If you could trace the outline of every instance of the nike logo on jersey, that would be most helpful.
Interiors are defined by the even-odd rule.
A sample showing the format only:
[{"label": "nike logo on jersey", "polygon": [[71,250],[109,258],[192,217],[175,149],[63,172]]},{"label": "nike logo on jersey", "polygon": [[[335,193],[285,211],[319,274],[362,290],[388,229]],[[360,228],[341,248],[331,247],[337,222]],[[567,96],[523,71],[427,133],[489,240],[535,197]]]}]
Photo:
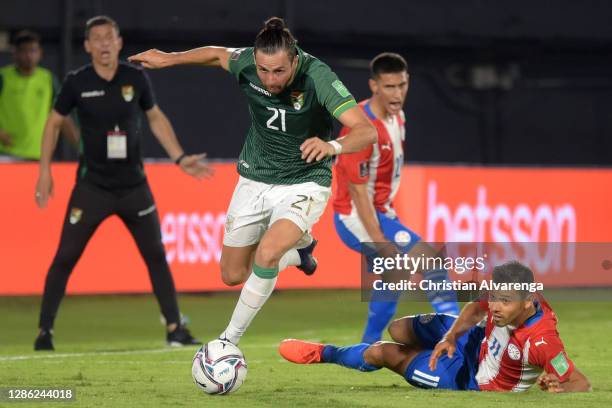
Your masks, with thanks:
[{"label": "nike logo on jersey", "polygon": [[391,149],[391,145],[390,143],[388,144],[383,144],[381,145],[381,149],[386,150],[384,149],[388,150],[391,150],[392,148]]},{"label": "nike logo on jersey", "polygon": [[543,336],[541,340],[542,341],[538,341],[534,343],[536,347],[543,344],[548,344],[544,341]]}]

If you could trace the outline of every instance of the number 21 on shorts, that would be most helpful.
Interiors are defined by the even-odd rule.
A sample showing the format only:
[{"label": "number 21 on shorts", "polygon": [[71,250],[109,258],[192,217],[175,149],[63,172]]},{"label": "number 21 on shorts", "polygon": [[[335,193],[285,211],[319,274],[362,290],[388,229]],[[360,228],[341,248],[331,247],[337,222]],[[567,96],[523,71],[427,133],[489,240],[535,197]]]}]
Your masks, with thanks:
[{"label": "number 21 on shorts", "polygon": [[301,211],[304,211],[304,206],[306,206],[305,202],[307,201],[308,202],[305,213],[307,217],[308,216],[309,216],[311,210],[312,204],[314,201],[312,197],[310,196],[302,195],[300,194],[296,196],[300,198],[300,199],[292,203],[290,207],[295,208]]}]

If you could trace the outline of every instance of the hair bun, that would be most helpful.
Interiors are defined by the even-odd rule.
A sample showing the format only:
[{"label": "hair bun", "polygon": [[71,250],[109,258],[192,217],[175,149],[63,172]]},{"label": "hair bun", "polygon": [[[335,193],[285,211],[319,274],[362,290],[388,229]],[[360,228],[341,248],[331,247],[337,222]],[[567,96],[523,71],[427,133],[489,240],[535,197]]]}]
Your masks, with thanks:
[{"label": "hair bun", "polygon": [[266,21],[265,22],[264,29],[271,30],[277,30],[281,31],[285,29],[286,25],[283,19],[278,17],[272,17]]}]

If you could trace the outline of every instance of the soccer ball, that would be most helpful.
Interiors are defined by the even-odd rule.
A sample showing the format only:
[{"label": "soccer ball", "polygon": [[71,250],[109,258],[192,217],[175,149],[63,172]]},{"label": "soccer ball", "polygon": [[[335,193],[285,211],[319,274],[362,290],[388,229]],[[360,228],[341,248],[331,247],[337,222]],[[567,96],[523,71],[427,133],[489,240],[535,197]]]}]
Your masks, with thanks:
[{"label": "soccer ball", "polygon": [[196,353],[193,359],[192,366],[192,376],[195,383],[201,390],[208,394],[227,394],[236,391],[242,384],[246,378],[247,370],[247,364],[243,354],[239,348],[230,342],[222,340],[214,340],[202,346]]}]

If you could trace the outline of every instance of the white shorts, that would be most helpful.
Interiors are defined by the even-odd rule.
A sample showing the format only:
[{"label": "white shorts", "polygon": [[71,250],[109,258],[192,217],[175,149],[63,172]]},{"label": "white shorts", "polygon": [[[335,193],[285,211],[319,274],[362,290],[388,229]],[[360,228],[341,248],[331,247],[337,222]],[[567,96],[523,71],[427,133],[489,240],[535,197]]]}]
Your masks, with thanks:
[{"label": "white shorts", "polygon": [[324,212],[328,200],[331,194],[331,188],[321,186],[313,182],[309,182],[291,185],[275,185],[254,181],[240,176],[232,197],[227,213],[223,244],[232,247],[243,247],[258,243],[271,224],[280,219],[288,219],[297,225],[304,233],[305,246],[298,242],[297,247],[306,246],[310,240],[309,232]]}]

